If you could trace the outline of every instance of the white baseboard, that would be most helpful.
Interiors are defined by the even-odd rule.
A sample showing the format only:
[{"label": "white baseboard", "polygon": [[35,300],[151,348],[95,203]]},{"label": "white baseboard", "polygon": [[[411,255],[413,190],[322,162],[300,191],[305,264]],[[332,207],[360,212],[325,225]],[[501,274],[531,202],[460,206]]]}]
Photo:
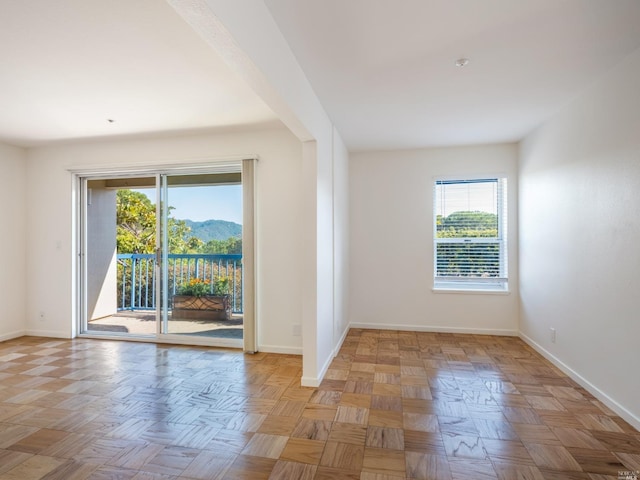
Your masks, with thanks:
[{"label": "white baseboard", "polygon": [[319,386],[321,382],[318,378],[314,377],[303,377],[305,376],[301,377],[301,386],[304,387],[310,387],[315,388]]},{"label": "white baseboard", "polygon": [[302,347],[286,347],[270,345],[258,345],[258,352],[273,353],[279,354],[302,355]]},{"label": "white baseboard", "polygon": [[0,342],[9,340],[21,337],[27,335],[27,331],[15,331],[17,332],[13,332],[5,334],[0,335]]},{"label": "white baseboard", "polygon": [[329,357],[320,371],[317,377],[301,377],[301,386],[308,387],[318,387],[322,381],[330,365],[333,360],[337,355],[342,346],[351,327],[347,326],[344,331]]},{"label": "white baseboard", "polygon": [[53,331],[45,330],[27,330],[25,335],[31,336],[44,337],[54,338],[71,339],[72,337],[70,332]]},{"label": "white baseboard", "polygon": [[347,336],[350,329],[350,325],[347,325],[347,326],[341,336],[341,337],[337,343],[332,353],[332,358],[335,358],[338,354]]},{"label": "white baseboard", "polygon": [[543,347],[525,334],[521,332],[519,334],[520,338],[540,354],[566,374],[577,383],[588,391],[609,408],[621,417],[635,428],[640,430],[640,418],[639,418],[604,392]]},{"label": "white baseboard", "polygon": [[387,330],[410,331],[424,332],[443,333],[473,334],[486,335],[511,336],[518,336],[518,331],[510,329],[492,329],[476,328],[432,326],[416,325],[387,324],[367,323],[351,323],[349,328]]},{"label": "white baseboard", "polygon": [[318,377],[301,377],[301,386],[308,387],[318,387],[322,381],[330,365],[334,358],[334,354],[331,354],[322,367],[318,373]]}]

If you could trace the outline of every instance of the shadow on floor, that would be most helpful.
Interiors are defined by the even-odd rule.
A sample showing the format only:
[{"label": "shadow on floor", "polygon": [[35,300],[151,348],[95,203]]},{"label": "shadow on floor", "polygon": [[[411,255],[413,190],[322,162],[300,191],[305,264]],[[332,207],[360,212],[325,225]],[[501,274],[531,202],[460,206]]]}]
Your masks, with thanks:
[{"label": "shadow on floor", "polygon": [[120,325],[98,324],[92,324],[90,323],[87,330],[90,332],[94,331],[107,332],[130,333],[127,327]]}]

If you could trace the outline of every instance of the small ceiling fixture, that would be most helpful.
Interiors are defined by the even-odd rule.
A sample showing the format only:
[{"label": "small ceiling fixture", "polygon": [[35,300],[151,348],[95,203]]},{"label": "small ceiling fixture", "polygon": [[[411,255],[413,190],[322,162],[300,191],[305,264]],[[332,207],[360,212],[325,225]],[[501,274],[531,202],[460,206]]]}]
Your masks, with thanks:
[{"label": "small ceiling fixture", "polygon": [[110,119],[110,118],[106,120],[110,123],[114,123],[115,121],[114,119]]},{"label": "small ceiling fixture", "polygon": [[468,65],[469,61],[469,59],[467,58],[460,58],[455,61],[455,66],[461,68],[463,68]]}]

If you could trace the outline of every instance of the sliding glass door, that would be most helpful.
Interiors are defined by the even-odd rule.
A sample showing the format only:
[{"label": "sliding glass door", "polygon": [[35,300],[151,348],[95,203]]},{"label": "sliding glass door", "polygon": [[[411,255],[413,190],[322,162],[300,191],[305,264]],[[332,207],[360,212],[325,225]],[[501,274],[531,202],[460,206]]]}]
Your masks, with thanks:
[{"label": "sliding glass door", "polygon": [[[243,190],[242,174],[238,165],[237,171],[213,172],[177,172],[140,175],[79,176],[80,204],[80,330],[82,334],[114,336],[133,339],[158,338],[178,342],[241,347],[254,352],[253,300],[252,275],[252,225],[244,232],[247,215],[242,200],[250,197]],[[249,238],[251,266],[247,265],[243,245],[245,238]],[[250,306],[250,326],[245,323],[245,305]],[[245,272],[251,275],[248,283]],[[247,329],[250,337],[244,339]]]},{"label": "sliding glass door", "polygon": [[161,207],[162,257],[161,266],[162,292],[161,331],[167,334],[175,335],[237,339],[243,339],[242,191],[240,173],[224,175],[162,175],[161,180]]}]

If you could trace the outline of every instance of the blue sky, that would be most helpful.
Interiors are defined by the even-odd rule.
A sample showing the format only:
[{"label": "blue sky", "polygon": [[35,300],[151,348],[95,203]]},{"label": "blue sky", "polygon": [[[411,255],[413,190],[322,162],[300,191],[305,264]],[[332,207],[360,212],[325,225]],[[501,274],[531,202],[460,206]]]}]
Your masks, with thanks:
[{"label": "blue sky", "polygon": [[[207,186],[197,187],[193,186],[183,187],[173,186],[169,188],[168,197],[168,204],[173,208],[171,216],[178,219],[187,219],[195,221],[203,221],[211,219],[224,220],[242,224],[242,185],[220,185],[218,186]],[[155,189],[140,189],[146,195],[155,203]]]},{"label": "blue sky", "polygon": [[241,185],[218,185],[220,186],[186,187],[170,187],[168,194],[168,204],[175,208],[172,212],[173,217],[179,219],[189,219],[195,221],[202,221],[211,219],[224,220],[242,224],[242,190]]}]

